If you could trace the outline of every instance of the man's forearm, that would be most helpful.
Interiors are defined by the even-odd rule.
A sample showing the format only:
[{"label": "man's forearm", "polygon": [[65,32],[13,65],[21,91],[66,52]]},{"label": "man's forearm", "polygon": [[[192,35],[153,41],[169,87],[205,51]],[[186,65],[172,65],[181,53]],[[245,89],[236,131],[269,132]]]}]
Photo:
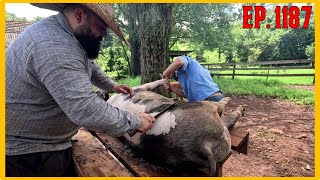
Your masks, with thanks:
[{"label": "man's forearm", "polygon": [[178,58],[172,63],[171,63],[163,73],[163,74],[165,77],[166,78],[170,78],[175,71],[183,66],[184,64],[183,60],[181,60]]}]

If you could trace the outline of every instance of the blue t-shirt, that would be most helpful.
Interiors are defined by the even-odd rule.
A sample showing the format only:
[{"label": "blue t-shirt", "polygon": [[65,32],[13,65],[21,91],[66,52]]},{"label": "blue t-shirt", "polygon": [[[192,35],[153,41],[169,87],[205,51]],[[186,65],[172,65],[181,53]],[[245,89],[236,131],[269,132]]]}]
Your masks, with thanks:
[{"label": "blue t-shirt", "polygon": [[214,83],[212,78],[208,70],[206,69],[195,60],[189,57],[185,56],[181,56],[184,62],[184,64],[181,68],[176,71],[180,85],[181,85],[185,95],[189,102],[201,101],[204,100],[214,93],[221,91],[216,83]]}]

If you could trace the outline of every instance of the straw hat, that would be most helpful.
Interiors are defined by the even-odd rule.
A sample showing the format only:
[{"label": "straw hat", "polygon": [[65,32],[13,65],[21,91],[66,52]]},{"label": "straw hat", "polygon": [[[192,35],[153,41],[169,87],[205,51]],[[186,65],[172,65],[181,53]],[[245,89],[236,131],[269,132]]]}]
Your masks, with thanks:
[{"label": "straw hat", "polygon": [[[117,34],[120,38],[122,40],[127,44],[129,45],[129,44],[125,38],[119,27],[114,20],[112,14],[112,8],[111,4],[99,3],[81,3],[79,4],[87,8],[93,12],[97,15],[108,24],[109,28]],[[67,3],[29,3],[32,5],[37,7],[51,10],[60,12],[69,4]]]}]

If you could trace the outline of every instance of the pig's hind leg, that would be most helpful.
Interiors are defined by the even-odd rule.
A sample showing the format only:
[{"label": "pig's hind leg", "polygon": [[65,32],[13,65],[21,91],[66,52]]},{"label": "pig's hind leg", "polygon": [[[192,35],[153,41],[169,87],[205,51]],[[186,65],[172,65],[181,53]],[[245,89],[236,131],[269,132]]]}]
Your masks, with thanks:
[{"label": "pig's hind leg", "polygon": [[243,106],[238,106],[236,109],[236,110],[231,113],[227,115],[222,117],[223,122],[225,126],[229,129],[229,128],[233,127],[240,117],[244,115],[245,107]]},{"label": "pig's hind leg", "polygon": [[213,143],[209,141],[205,141],[203,145],[203,147],[202,152],[204,156],[208,158],[209,170],[209,176],[213,177],[215,175],[216,169],[216,164],[217,160],[216,160],[214,155],[212,151],[213,146],[215,146],[214,143]]}]

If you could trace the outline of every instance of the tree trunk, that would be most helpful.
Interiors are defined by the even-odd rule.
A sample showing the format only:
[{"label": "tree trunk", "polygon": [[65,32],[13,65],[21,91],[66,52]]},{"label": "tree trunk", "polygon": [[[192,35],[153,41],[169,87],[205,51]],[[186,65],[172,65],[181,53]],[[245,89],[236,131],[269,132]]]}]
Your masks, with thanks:
[{"label": "tree trunk", "polygon": [[131,61],[132,75],[135,76],[141,75],[141,71],[140,58],[140,41],[137,37],[137,39],[131,40],[131,38],[130,37],[131,53]]},{"label": "tree trunk", "polygon": [[218,60],[220,63],[221,59],[221,48],[219,46],[218,51]]},{"label": "tree trunk", "polygon": [[[139,31],[141,43],[140,49],[141,71],[141,82],[142,84],[158,80],[162,77],[160,75],[164,71],[169,64],[168,51],[169,42],[171,30],[171,26],[172,6],[174,5],[168,4],[142,4],[138,6],[139,8]],[[163,87],[155,88],[155,92],[163,95],[168,96],[169,94]]]},{"label": "tree trunk", "polygon": [[132,65],[130,63],[129,57],[128,57],[126,52],[125,47],[122,41],[120,42],[122,47],[124,56],[126,61],[127,61],[129,68],[128,66],[129,75],[132,75],[132,71],[131,67]]},{"label": "tree trunk", "polygon": [[128,18],[128,24],[129,40],[131,48],[131,71],[133,76],[141,75],[140,56],[140,42],[138,30],[138,6],[140,6],[140,4],[128,4],[128,12],[129,12],[127,16]]}]

